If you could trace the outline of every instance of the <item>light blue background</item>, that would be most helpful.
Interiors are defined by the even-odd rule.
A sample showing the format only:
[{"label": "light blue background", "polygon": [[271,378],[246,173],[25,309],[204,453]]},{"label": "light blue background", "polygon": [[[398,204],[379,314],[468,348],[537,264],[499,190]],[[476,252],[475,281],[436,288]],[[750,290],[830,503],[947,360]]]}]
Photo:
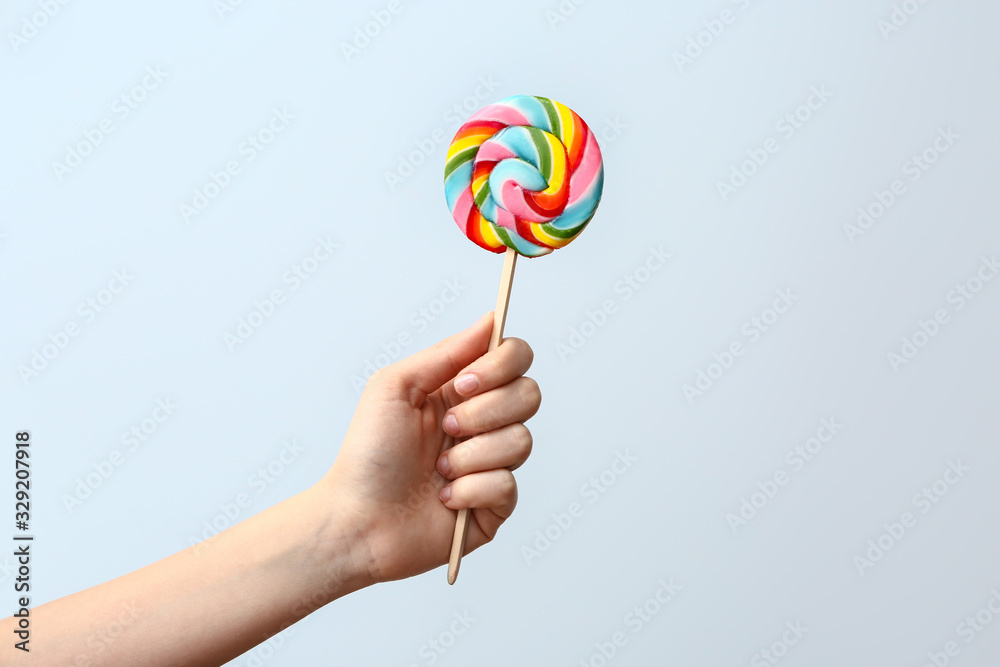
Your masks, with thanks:
[{"label": "light blue background", "polygon": [[[501,261],[461,238],[444,204],[441,181],[446,142],[475,107],[514,94],[548,95],[578,111],[600,136],[607,174],[603,203],[593,223],[569,249],[519,264],[506,332],[531,342],[544,406],[531,422],[536,452],[518,475],[521,504],[494,544],[466,560],[458,586],[448,588],[443,571],[367,590],[330,605],[232,665],[425,665],[457,612],[475,619],[434,665],[602,665],[598,646],[624,633],[612,665],[757,665],[791,621],[809,629],[780,665],[919,665],[956,640],[959,666],[992,664],[1000,653],[1000,619],[965,643],[957,625],[984,607],[1000,582],[998,400],[1000,280],[989,282],[960,310],[948,294],[1000,251],[996,195],[999,172],[997,5],[979,0],[896,3],[916,13],[889,33],[893,2],[566,2],[408,3],[356,54],[343,50],[388,3],[245,2],[221,14],[210,1],[69,3],[17,49],[10,39],[40,8],[34,1],[12,0],[0,12],[0,80],[4,92],[0,200],[0,301],[3,305],[0,439],[26,428],[33,434],[36,603],[89,587],[186,548],[239,492],[253,498],[242,519],[308,487],[330,466],[356,403],[355,377],[403,332],[412,336],[405,355],[459,330],[493,307]],[[845,228],[898,178],[906,190],[874,225],[851,242]],[[276,288],[286,299],[246,342],[230,350],[224,339]],[[789,478],[747,524],[733,531],[727,517],[780,470]],[[179,210],[232,159],[241,169],[201,213],[186,221]],[[62,180],[52,166],[107,117],[114,130]],[[949,319],[911,361],[894,369],[889,358],[941,308]],[[917,521],[871,568],[854,561],[907,510]],[[770,138],[779,148],[725,200],[717,185]],[[844,426],[800,471],[784,457],[816,433],[824,417]],[[969,469],[925,515],[912,499],[958,461]],[[960,136],[915,182],[903,164],[932,145],[940,127]],[[681,588],[637,633],[625,616],[655,593],[662,579]],[[297,290],[282,276],[312,253],[320,236],[339,246]],[[133,278],[91,322],[77,309],[124,268]],[[798,298],[755,342],[741,329],[771,305],[780,289]],[[251,162],[240,144],[266,126],[277,108],[295,116]],[[151,417],[159,398],[179,407],[132,452],[121,435]],[[67,509],[65,499],[118,449],[124,461],[79,505]],[[305,450],[263,489],[250,478],[292,439]],[[80,329],[35,377],[18,372],[71,321]],[[158,66],[167,76],[123,119],[112,105]],[[638,460],[600,494],[589,484],[626,452]],[[429,140],[431,155],[392,188],[385,177]],[[722,375],[710,364],[735,341],[745,350]],[[797,110],[809,119],[789,138],[776,124]],[[718,377],[702,396],[685,397],[701,370]],[[584,512],[564,531],[554,519],[576,501]],[[832,94],[818,109],[800,111],[815,86]],[[651,246],[672,255],[664,267],[646,272]],[[546,530],[556,537],[537,558],[524,555]],[[5,608],[12,602],[8,556],[0,573]],[[687,65],[675,58],[700,38],[707,46]],[[440,310],[450,280],[459,296]],[[593,316],[610,299],[614,313]]]}]

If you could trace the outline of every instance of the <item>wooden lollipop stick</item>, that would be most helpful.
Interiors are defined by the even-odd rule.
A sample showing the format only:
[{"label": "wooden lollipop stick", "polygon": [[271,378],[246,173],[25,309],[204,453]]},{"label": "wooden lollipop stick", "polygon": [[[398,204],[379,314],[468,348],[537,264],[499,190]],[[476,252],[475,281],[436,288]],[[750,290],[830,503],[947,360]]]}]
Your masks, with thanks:
[{"label": "wooden lollipop stick", "polygon": [[[487,351],[491,351],[498,347],[502,339],[510,296],[516,261],[518,254],[514,249],[508,247],[505,256],[497,302],[494,314],[493,328]],[[448,584],[453,585],[457,579],[462,557],[464,554],[466,537],[470,516],[470,510],[464,508],[458,512],[448,568]]]}]

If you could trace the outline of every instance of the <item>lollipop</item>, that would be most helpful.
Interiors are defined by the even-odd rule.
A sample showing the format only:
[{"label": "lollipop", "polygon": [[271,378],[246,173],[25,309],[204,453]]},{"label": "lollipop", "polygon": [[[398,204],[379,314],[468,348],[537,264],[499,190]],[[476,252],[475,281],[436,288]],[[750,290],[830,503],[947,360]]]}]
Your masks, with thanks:
[{"label": "lollipop", "polygon": [[[460,230],[474,243],[494,253],[506,252],[489,351],[498,346],[502,337],[517,254],[535,258],[567,245],[580,234],[594,216],[603,190],[603,162],[596,138],[581,117],[561,103],[542,97],[517,95],[481,109],[459,128],[447,152],[444,183],[447,203]],[[470,511],[462,509],[458,514],[447,578],[451,585],[456,580],[464,548]]]},{"label": "lollipop", "polygon": [[546,98],[520,95],[511,97],[479,110],[458,131],[449,148],[445,172],[445,196],[455,221],[468,238],[479,246],[496,253],[508,248],[528,257],[544,255],[571,242],[591,220],[600,200],[603,184],[602,158],[596,138],[582,119],[566,106]]}]

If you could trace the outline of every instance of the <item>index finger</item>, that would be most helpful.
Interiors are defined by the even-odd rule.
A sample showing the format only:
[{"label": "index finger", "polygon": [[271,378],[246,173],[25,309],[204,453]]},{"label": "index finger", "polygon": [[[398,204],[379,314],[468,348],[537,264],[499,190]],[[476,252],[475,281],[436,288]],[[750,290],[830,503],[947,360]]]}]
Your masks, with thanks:
[{"label": "index finger", "polygon": [[398,387],[407,390],[415,388],[421,393],[420,400],[445,385],[451,385],[451,381],[463,366],[470,364],[487,347],[493,319],[492,313],[488,313],[467,329],[452,336],[430,347],[393,364],[385,369],[398,383]]},{"label": "index finger", "polygon": [[488,352],[467,366],[457,374],[453,383],[454,392],[461,398],[468,398],[505,385],[526,373],[533,362],[533,350],[524,340],[517,338],[507,338],[495,349]]}]

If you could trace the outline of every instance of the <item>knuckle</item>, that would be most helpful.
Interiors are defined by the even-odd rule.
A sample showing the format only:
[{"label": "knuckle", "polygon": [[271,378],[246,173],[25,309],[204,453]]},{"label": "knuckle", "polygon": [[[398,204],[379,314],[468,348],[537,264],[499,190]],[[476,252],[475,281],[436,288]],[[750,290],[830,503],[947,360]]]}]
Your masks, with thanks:
[{"label": "knuckle", "polygon": [[517,492],[517,486],[516,481],[513,475],[510,471],[502,470],[498,478],[498,486],[501,497],[504,501],[508,502],[516,500]]},{"label": "knuckle", "polygon": [[533,446],[533,438],[529,429],[522,423],[514,424],[514,429],[515,447],[522,458],[527,458],[531,453]]},{"label": "knuckle", "polygon": [[503,506],[504,507],[503,514],[509,517],[516,507],[518,498],[517,485],[512,473],[505,471],[508,486],[504,487],[504,493],[503,497],[504,501]]},{"label": "knuckle", "polygon": [[534,354],[533,350],[529,344],[525,341],[524,346],[525,350],[527,359],[527,364],[529,368],[533,362],[534,358]]},{"label": "knuckle", "polygon": [[521,392],[526,404],[537,410],[541,402],[541,391],[536,381],[528,376],[521,379]]},{"label": "knuckle", "polygon": [[500,376],[503,374],[504,365],[502,359],[497,357],[496,355],[493,355],[484,360],[484,370],[485,372],[491,380]]},{"label": "knuckle", "polygon": [[534,354],[532,349],[528,343],[522,339],[518,338],[509,338],[514,355],[518,357],[523,357],[526,361],[526,366],[530,367],[530,366],[533,361]]}]

